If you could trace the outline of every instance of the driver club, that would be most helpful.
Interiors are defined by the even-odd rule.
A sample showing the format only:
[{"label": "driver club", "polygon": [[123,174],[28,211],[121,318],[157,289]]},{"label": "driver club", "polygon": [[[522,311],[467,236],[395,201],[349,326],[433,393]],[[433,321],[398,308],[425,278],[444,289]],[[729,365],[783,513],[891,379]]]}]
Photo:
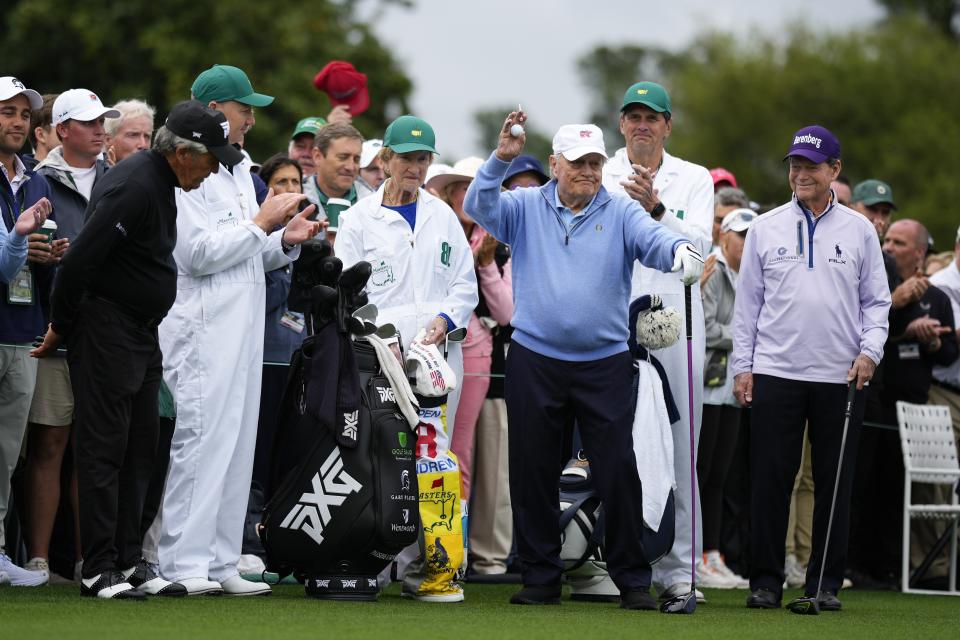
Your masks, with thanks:
[{"label": "driver club", "polygon": [[787,608],[793,613],[801,615],[819,615],[820,611],[819,601],[821,594],[825,567],[827,563],[828,552],[841,473],[843,459],[850,420],[857,387],[856,379],[850,381],[846,402],[845,415],[834,487],[829,514],[828,523],[816,593],[813,597],[807,596],[796,598],[787,604]]},{"label": "driver club", "polygon": [[694,417],[693,384],[692,324],[691,285],[685,283],[684,294],[686,329],[688,396],[690,475],[691,501],[690,506],[692,517],[691,574],[690,593],[677,595],[663,602],[660,606],[661,613],[676,614],[691,614],[695,612],[697,604],[696,597],[696,507],[695,446]]}]

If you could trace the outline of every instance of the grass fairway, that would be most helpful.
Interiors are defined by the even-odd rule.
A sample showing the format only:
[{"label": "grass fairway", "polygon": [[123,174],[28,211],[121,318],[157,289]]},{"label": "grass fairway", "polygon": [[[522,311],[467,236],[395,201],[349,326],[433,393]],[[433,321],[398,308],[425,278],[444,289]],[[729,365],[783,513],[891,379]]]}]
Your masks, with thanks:
[{"label": "grass fairway", "polygon": [[[754,611],[743,608],[747,591],[706,591],[708,602],[690,616],[620,610],[615,604],[574,603],[566,600],[558,607],[518,607],[506,603],[515,585],[467,585],[466,603],[458,604],[426,604],[399,598],[399,585],[392,585],[377,603],[335,603],[305,599],[300,586],[276,586],[272,596],[246,599],[215,597],[173,600],[153,599],[145,603],[98,601],[80,597],[78,588],[61,586],[32,589],[0,588],[0,637],[5,639],[48,638],[54,639],[109,638],[186,640],[192,638],[310,638],[459,639],[478,638],[497,640],[646,638],[696,639],[745,638],[823,640],[831,638],[920,638],[960,638],[960,598],[901,595],[896,593],[844,591],[844,612],[799,617],[784,610]],[[793,590],[786,597],[799,595]]]}]

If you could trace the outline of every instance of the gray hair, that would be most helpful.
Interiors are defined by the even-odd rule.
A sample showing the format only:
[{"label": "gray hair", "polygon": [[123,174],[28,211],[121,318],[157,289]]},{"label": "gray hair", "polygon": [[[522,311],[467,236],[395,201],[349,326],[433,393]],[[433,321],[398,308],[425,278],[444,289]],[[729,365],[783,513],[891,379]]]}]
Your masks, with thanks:
[{"label": "gray hair", "polygon": [[155,108],[143,101],[134,99],[117,102],[112,108],[118,110],[121,115],[115,118],[106,118],[104,124],[106,135],[113,137],[125,121],[132,118],[145,117],[149,118],[152,126],[154,122],[156,112]]},{"label": "gray hair", "polygon": [[723,187],[714,194],[714,207],[721,206],[735,206],[741,208],[749,208],[750,204],[748,199],[744,191],[735,187]]},{"label": "gray hair", "polygon": [[161,126],[159,130],[157,131],[152,144],[152,150],[161,155],[165,156],[173,153],[179,148],[184,148],[197,155],[208,153],[207,147],[201,143],[183,138],[175,134],[165,126]]}]

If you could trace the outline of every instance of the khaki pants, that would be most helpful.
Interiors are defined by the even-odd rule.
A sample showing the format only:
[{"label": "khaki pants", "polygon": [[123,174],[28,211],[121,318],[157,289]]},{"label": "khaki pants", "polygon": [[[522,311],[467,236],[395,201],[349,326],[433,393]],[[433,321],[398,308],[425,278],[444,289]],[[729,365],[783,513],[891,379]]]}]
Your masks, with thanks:
[{"label": "khaki pants", "polygon": [[799,564],[805,567],[808,562],[811,551],[812,530],[814,503],[814,492],[810,438],[805,432],[800,470],[797,475],[791,500],[786,541],[786,553],[795,555]]},{"label": "khaki pants", "polygon": [[485,399],[479,415],[476,431],[473,490],[469,526],[469,547],[475,571],[482,574],[497,574],[506,572],[506,560],[511,548],[513,527],[509,486],[507,422],[506,406],[503,398]]},{"label": "khaki pants", "polygon": [[[930,520],[914,520],[911,524],[911,541],[910,552],[912,569],[917,568],[947,527],[947,522]],[[928,405],[947,405],[950,409],[955,439],[960,443],[960,394],[934,385],[929,390]],[[949,486],[920,483],[914,483],[912,490],[912,502],[916,504],[946,504],[951,502],[953,489]],[[926,578],[941,577],[949,574],[948,545],[935,560],[926,574]]]},{"label": "khaki pants", "polygon": [[14,346],[0,346],[0,553],[5,549],[5,539],[3,523],[6,516],[10,495],[10,480],[19,459],[35,384],[37,368],[37,360],[29,356],[30,344]]}]

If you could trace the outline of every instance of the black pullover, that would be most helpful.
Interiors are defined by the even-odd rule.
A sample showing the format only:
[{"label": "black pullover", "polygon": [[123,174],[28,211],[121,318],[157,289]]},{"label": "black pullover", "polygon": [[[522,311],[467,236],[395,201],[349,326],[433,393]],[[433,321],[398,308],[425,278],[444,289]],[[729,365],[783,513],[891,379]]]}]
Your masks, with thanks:
[{"label": "black pullover", "polygon": [[125,159],[104,175],[94,188],[81,231],[66,253],[56,275],[51,303],[51,315],[54,332],[67,337],[73,328],[81,299],[86,295],[103,299],[119,307],[136,320],[155,325],[167,314],[176,297],[177,268],[172,253],[177,241],[175,189],[180,185],[166,158],[148,149]]}]

